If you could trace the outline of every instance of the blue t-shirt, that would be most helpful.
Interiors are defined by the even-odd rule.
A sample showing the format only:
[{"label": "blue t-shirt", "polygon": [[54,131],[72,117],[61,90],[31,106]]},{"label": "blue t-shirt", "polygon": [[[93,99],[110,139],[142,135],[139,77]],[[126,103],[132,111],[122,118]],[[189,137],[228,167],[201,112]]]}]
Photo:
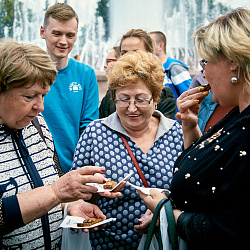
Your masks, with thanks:
[{"label": "blue t-shirt", "polygon": [[[81,136],[76,148],[72,169],[76,169],[88,165],[101,166],[106,168],[105,177],[118,183],[132,170],[134,173],[129,180],[132,184],[143,187],[143,184],[127,150],[120,137],[119,133],[124,134],[137,161],[150,187],[155,187],[169,189],[173,174],[173,167],[179,152],[182,152],[182,131],[181,127],[176,121],[167,118],[159,112],[155,111],[154,115],[160,118],[160,122],[155,141],[149,151],[145,154],[134,141],[130,138],[125,130],[122,126],[116,112],[106,118],[92,122],[86,129]],[[142,235],[134,229],[134,225],[138,224],[138,220],[146,212],[147,208],[145,204],[141,199],[135,189],[127,184],[121,191],[124,194],[120,197],[113,199],[106,197],[100,197],[97,204],[107,218],[113,217],[117,218],[116,223],[110,223],[103,229],[98,230],[98,232],[90,233],[90,237],[93,249],[137,249]]]},{"label": "blue t-shirt", "polygon": [[64,172],[68,172],[71,167],[75,148],[81,134],[88,124],[94,120],[99,118],[99,112],[98,108],[99,102],[99,93],[97,79],[94,70],[89,66],[79,62],[73,59],[69,58],[68,66],[65,68],[58,71],[56,80],[52,86],[50,91],[46,96],[44,102],[44,109],[43,114],[54,139],[56,150],[58,154],[61,167]]}]

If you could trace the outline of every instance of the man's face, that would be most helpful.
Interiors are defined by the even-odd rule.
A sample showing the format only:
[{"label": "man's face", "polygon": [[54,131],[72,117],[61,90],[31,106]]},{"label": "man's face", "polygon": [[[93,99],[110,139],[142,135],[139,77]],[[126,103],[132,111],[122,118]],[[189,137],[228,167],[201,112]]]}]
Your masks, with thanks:
[{"label": "man's face", "polygon": [[127,53],[128,52],[141,50],[142,51],[147,52],[145,48],[143,40],[137,37],[128,37],[123,40],[121,44],[121,55],[123,55]]},{"label": "man's face", "polygon": [[57,61],[63,58],[68,58],[68,55],[71,51],[77,38],[77,20],[74,18],[64,21],[55,19],[51,17],[50,16],[47,22],[47,27],[41,27],[40,34],[43,39],[45,39],[48,53],[51,57],[53,61]]}]

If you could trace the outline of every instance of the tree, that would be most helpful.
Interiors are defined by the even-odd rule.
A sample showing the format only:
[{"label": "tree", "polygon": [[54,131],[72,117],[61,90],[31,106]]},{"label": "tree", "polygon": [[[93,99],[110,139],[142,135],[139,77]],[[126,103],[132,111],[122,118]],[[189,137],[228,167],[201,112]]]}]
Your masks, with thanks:
[{"label": "tree", "polygon": [[[5,37],[6,34],[8,37],[13,37],[13,32],[14,14],[14,6],[15,0],[2,0],[0,3],[0,21],[1,19],[0,26],[0,36],[1,38]],[[8,29],[8,32],[9,33],[5,34],[5,30],[6,28]]]}]

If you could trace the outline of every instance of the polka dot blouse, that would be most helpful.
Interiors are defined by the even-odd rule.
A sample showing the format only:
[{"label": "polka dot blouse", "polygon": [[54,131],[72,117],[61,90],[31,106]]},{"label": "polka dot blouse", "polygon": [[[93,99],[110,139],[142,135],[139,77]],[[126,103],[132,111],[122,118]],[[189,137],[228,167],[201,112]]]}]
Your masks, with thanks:
[{"label": "polka dot blouse", "polygon": [[[160,118],[160,122],[155,141],[149,151],[145,154],[129,136],[120,123],[117,113],[114,113],[108,117],[100,120],[93,121],[85,130],[81,136],[77,145],[75,152],[72,169],[76,169],[88,165],[102,166],[106,168],[105,177],[116,182],[120,181],[131,171],[135,172],[129,180],[133,184],[139,186],[144,186],[133,163],[120,137],[119,133],[125,135],[129,145],[150,187],[169,188],[173,175],[173,167],[178,154],[182,149],[183,138],[181,126],[175,121],[167,118],[157,111],[153,115]],[[138,225],[138,219],[142,217],[147,209],[145,205],[134,188],[127,184],[121,191],[123,195],[121,197],[113,199],[102,197],[98,200],[97,204],[102,211],[108,218],[113,217],[117,218],[116,222],[109,223],[106,227],[95,232],[90,233],[90,238],[93,249],[137,249],[141,236],[134,228],[134,225]]]}]

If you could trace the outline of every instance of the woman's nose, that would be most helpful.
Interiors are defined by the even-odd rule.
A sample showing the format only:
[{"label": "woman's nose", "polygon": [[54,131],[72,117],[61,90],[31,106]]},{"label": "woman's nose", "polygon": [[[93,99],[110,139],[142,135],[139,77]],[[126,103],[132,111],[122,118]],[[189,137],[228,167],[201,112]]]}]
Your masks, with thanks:
[{"label": "woman's nose", "polygon": [[129,103],[128,110],[131,112],[135,112],[137,110],[137,106],[135,105],[135,101],[130,101]]},{"label": "woman's nose", "polygon": [[42,97],[43,98],[38,98],[38,99],[34,105],[33,104],[33,109],[37,110],[38,112],[42,112],[44,109],[44,98]]}]

